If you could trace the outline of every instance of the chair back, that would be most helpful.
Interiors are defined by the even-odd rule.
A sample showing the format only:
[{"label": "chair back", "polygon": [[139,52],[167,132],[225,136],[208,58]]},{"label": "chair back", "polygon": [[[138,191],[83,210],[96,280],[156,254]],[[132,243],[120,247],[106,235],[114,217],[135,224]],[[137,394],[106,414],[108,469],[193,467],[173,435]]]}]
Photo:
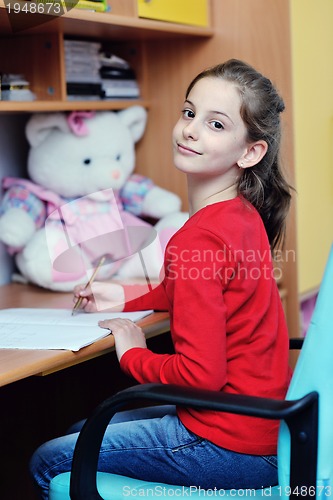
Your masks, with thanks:
[{"label": "chair back", "polygon": [[[319,395],[318,447],[317,470],[317,481],[316,492],[305,492],[317,499],[332,495],[331,486],[333,489],[333,245],[332,245],[309,328],[307,332],[301,352],[296,365],[286,399],[291,400],[297,399],[312,391],[316,391]],[[290,439],[287,425],[282,421],[279,434],[278,451],[279,485],[282,489],[282,496],[288,496],[288,490],[290,470]],[[298,492],[301,497],[302,492]]]}]

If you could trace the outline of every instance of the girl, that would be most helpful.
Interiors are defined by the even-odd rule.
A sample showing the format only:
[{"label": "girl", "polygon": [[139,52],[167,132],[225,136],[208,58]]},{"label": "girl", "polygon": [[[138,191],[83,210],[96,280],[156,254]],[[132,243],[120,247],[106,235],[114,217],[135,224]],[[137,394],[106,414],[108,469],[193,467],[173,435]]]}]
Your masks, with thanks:
[{"label": "girl", "polygon": [[[121,369],[141,383],[154,382],[201,387],[225,392],[284,399],[289,380],[287,328],[273,272],[271,253],[283,239],[285,218],[290,204],[290,189],[281,172],[279,164],[280,132],[280,117],[285,105],[270,81],[244,62],[231,60],[200,73],[189,86],[181,115],[173,131],[174,165],[187,175],[190,218],[171,239],[165,253],[164,278],[160,285],[147,294],[131,300],[133,289],[114,284],[96,283],[93,292],[77,286],[74,299],[83,296],[82,307],[88,312],[94,312],[103,303],[111,308],[115,303],[122,304],[120,309],[167,309],[170,314],[171,332],[175,354],[155,354],[147,348],[142,330],[131,321],[118,319],[101,321],[100,326],[112,330]],[[99,470],[122,474],[147,480],[206,488],[259,488],[278,483],[276,451],[278,423],[270,420],[205,411],[161,407],[118,414],[108,427],[101,450]],[[47,498],[48,484],[51,478],[61,472],[70,470],[73,451],[77,436],[73,428],[73,433],[45,444],[36,451],[31,461],[31,470],[43,498]]]}]

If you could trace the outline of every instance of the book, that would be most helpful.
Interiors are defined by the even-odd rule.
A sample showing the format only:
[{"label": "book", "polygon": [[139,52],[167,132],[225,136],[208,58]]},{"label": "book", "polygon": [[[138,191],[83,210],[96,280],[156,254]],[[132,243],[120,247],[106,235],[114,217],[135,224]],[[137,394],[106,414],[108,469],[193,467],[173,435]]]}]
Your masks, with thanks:
[{"label": "book", "polygon": [[72,316],[72,309],[9,308],[0,310],[0,349],[52,349],[77,351],[86,346],[110,334],[109,330],[98,327],[98,321],[107,319],[118,318],[126,318],[133,321],[137,321],[152,313],[152,310],[140,311],[121,313],[100,312],[91,314],[80,311],[76,314]]},{"label": "book", "polygon": [[106,0],[61,0],[61,4],[66,7],[66,10],[69,10],[73,8],[77,8],[90,10],[100,12],[106,12],[110,10],[110,8]]},{"label": "book", "polygon": [[81,95],[89,96],[87,95],[101,97],[103,94],[102,84],[89,83],[87,83],[81,82],[83,83],[73,82],[67,82],[66,86],[68,95],[72,95],[83,96]]},{"label": "book", "polygon": [[130,68],[123,68],[108,66],[102,66],[99,71],[102,78],[108,79],[125,80],[136,80],[136,76],[134,70]]},{"label": "book", "polygon": [[104,94],[104,98],[140,98],[140,90],[136,78],[134,70],[129,67],[128,68],[109,65],[100,67],[100,73],[102,80],[102,87]]},{"label": "book", "polygon": [[102,89],[104,98],[116,98],[114,97],[123,98],[136,98],[136,99],[140,98],[140,91],[136,81],[128,80],[106,80],[102,79]]}]

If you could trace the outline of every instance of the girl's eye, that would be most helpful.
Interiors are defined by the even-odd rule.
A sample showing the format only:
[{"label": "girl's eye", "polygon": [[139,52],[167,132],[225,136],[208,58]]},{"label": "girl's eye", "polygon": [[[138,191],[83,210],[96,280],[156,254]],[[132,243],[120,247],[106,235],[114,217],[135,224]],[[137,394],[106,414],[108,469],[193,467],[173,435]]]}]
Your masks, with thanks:
[{"label": "girl's eye", "polygon": [[212,121],[211,123],[213,127],[213,128],[218,129],[224,129],[224,127],[222,123],[218,121]]},{"label": "girl's eye", "polygon": [[194,112],[192,110],[188,109],[184,109],[182,112],[183,116],[186,118],[194,118],[195,116]]}]

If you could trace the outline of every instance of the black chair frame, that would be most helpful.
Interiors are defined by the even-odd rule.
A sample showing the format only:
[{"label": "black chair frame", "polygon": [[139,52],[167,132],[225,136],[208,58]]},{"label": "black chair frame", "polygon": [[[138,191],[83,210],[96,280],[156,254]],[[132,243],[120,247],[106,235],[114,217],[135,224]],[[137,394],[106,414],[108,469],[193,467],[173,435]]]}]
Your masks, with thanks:
[{"label": "black chair frame", "polygon": [[159,384],[142,384],[123,390],[107,399],[98,406],[92,416],[88,418],[80,433],[74,453],[70,484],[70,495],[72,500],[103,500],[97,491],[96,476],[100,449],[103,437],[110,420],[115,413],[130,405],[169,404],[200,409],[219,411],[268,419],[285,420],[290,433],[291,446],[290,469],[290,498],[299,500],[301,486],[306,493],[302,497],[312,499],[316,486],[317,453],[318,437],[318,407],[319,397],[317,392],[312,392],[297,400],[278,400],[241,395],[228,394],[221,392],[171,385]]}]

